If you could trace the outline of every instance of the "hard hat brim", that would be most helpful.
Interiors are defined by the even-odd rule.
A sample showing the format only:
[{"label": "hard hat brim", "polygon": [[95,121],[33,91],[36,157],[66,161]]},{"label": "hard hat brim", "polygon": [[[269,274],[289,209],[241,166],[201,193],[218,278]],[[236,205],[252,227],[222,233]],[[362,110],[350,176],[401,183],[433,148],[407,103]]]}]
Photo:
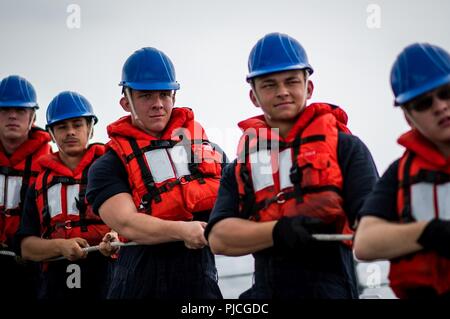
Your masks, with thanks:
[{"label": "hard hat brim", "polygon": [[161,82],[142,83],[142,82],[136,83],[138,82],[122,82],[118,85],[128,87],[135,90],[179,90],[180,88],[180,84],[176,82],[167,83]]},{"label": "hard hat brim", "polygon": [[433,81],[428,82],[427,84],[406,92],[397,96],[397,97],[394,101],[394,106],[400,106],[405,104],[417,97],[435,89],[450,82],[450,74],[447,75],[442,77],[437,78]]},{"label": "hard hat brim", "polygon": [[307,70],[310,76],[314,72],[312,68],[309,64],[295,64],[297,65],[277,66],[273,66],[255,71],[248,74],[246,78],[247,82],[250,82],[251,79],[261,76],[273,73],[288,71],[295,70]]},{"label": "hard hat brim", "polygon": [[38,104],[31,102],[10,101],[6,101],[4,102],[0,101],[0,107],[9,107],[14,108],[12,107],[25,108],[33,108],[37,109],[39,108]]},{"label": "hard hat brim", "polygon": [[46,127],[48,127],[57,124],[57,123],[62,121],[71,119],[75,118],[84,117],[90,117],[94,118],[94,123],[95,125],[98,121],[98,119],[95,115],[87,113],[85,114],[66,114],[63,116],[58,117],[47,123]]}]

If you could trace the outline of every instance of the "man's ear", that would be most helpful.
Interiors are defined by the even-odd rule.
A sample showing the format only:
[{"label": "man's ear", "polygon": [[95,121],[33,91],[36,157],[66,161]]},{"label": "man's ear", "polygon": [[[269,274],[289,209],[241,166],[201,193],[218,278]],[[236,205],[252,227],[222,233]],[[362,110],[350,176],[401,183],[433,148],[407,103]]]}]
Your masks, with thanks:
[{"label": "man's ear", "polygon": [[314,85],[312,81],[310,80],[308,80],[307,85],[307,99],[310,99],[312,96],[314,89]]},{"label": "man's ear", "polygon": [[249,92],[249,96],[251,100],[255,107],[260,107],[260,105],[258,101],[258,99],[255,92],[254,92],[252,88]]},{"label": "man's ear", "polygon": [[125,96],[123,96],[120,100],[119,102],[122,107],[124,111],[129,112],[131,112],[130,104],[129,103],[128,98]]}]

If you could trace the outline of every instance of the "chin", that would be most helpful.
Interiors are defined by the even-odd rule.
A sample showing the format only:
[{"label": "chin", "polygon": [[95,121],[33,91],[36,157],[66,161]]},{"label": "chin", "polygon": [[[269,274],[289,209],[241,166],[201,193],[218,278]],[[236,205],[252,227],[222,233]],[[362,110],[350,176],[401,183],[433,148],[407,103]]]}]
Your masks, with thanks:
[{"label": "chin", "polygon": [[63,152],[69,156],[77,156],[82,155],[85,151],[85,149],[81,147],[76,147],[78,148],[71,148],[63,149]]},{"label": "chin", "polygon": [[11,131],[7,132],[4,136],[9,139],[17,139],[27,136],[27,134],[26,133],[22,133],[17,131]]},{"label": "chin", "polygon": [[165,126],[161,125],[156,125],[158,126],[153,126],[149,128],[149,131],[153,132],[157,134],[159,134],[163,132],[165,128]]}]

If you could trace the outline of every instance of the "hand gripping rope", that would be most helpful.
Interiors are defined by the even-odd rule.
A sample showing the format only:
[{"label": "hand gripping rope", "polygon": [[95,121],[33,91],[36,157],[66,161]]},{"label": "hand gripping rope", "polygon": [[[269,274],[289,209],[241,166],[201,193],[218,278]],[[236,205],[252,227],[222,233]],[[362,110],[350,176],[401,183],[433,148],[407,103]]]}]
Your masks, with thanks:
[{"label": "hand gripping rope", "polygon": [[[337,241],[352,240],[354,235],[349,234],[313,234],[312,236],[316,239],[320,241]],[[129,242],[125,243],[121,242],[111,242],[111,247],[122,247],[142,245],[135,242]],[[19,258],[14,252],[8,250],[2,249],[4,250],[0,250],[0,255],[9,256]],[[99,244],[96,246],[82,248],[82,250],[89,253],[90,252],[98,251],[100,248]],[[65,259],[64,255],[49,259],[44,261],[46,262],[53,261],[57,261]]]}]

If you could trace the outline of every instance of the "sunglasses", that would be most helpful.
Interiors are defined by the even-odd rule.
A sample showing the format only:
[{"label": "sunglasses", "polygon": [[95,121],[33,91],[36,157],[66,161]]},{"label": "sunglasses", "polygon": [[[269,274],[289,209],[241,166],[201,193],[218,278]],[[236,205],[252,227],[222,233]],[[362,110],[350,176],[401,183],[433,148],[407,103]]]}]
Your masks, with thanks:
[{"label": "sunglasses", "polygon": [[434,99],[434,98],[438,97],[437,98],[443,101],[450,100],[450,85],[446,86],[436,90],[433,94],[425,95],[417,98],[410,102],[405,105],[408,110],[413,110],[417,112],[423,112],[428,110],[432,107]]}]

